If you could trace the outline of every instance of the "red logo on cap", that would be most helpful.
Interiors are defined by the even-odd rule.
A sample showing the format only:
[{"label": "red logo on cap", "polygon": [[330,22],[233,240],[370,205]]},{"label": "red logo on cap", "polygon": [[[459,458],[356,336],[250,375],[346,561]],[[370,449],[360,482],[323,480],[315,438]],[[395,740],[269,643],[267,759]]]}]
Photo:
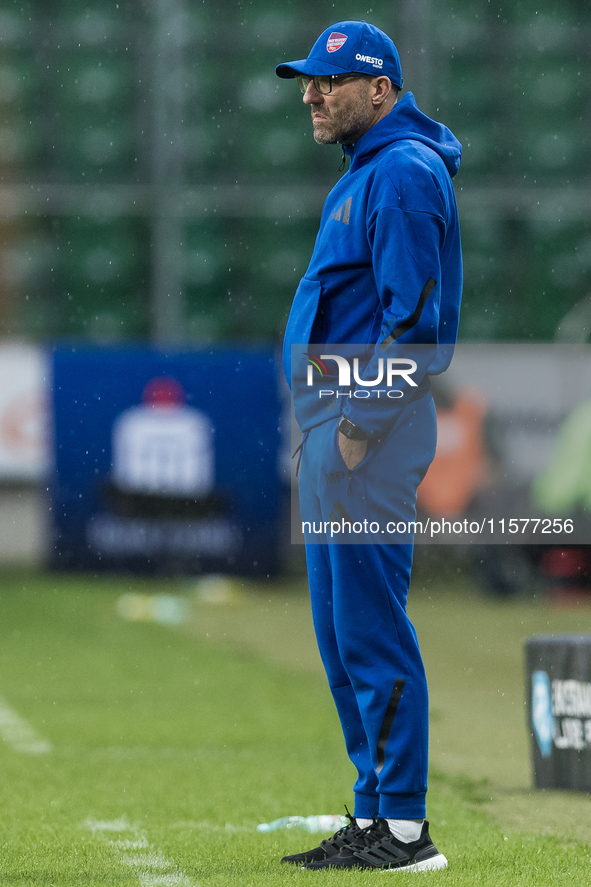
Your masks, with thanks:
[{"label": "red logo on cap", "polygon": [[347,35],[337,32],[332,32],[329,37],[327,41],[327,51],[330,53],[334,52],[338,50],[343,46],[347,39]]}]

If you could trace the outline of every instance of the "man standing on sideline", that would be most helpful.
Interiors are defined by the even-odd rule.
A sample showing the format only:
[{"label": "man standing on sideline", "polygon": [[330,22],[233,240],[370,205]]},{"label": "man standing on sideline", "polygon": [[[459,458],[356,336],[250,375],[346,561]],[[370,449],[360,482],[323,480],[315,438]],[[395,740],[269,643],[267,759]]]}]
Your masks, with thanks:
[{"label": "man standing on sideline", "polygon": [[[311,262],[298,287],[286,329],[284,359],[288,381],[292,384],[292,344],[310,353],[315,344],[360,344],[385,357],[400,345],[453,345],[457,334],[462,277],[458,219],[451,178],[460,166],[461,146],[449,130],[420,112],[411,92],[398,99],[403,80],[396,46],[383,31],[363,21],[342,21],[324,31],[306,58],[277,66],[279,78],[295,78],[311,113],[315,141],[320,144],[340,144],[351,165],[327,197]],[[313,617],[319,647],[342,726],[348,753],[357,770],[354,815],[348,825],[314,849],[282,859],[311,869],[344,868],[436,870],[448,864],[430,839],[426,814],[428,734],[428,703],[426,679],[415,632],[405,612],[413,552],[413,536],[397,544],[336,544],[307,535],[306,551]],[[337,397],[332,413],[308,400],[303,406],[295,396],[296,416],[304,434],[300,476],[300,498],[303,520],[331,521],[336,514],[369,513],[378,508],[401,523],[415,519],[416,489],[435,454],[436,416],[429,388],[429,373],[444,370],[446,359],[423,364],[416,387],[404,391],[404,400],[386,403],[373,398]],[[343,479],[343,492],[336,504],[333,480]]]}]

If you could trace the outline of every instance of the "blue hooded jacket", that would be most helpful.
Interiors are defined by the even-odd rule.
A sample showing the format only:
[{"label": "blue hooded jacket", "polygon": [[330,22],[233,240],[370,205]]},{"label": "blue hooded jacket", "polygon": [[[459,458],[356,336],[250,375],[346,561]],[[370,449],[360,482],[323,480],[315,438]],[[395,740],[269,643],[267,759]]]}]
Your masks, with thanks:
[{"label": "blue hooded jacket", "polygon": [[[305,353],[309,344],[351,344],[380,346],[382,354],[389,344],[454,345],[457,335],[462,284],[461,250],[456,201],[451,179],[460,167],[461,145],[448,128],[420,112],[411,93],[406,93],[386,116],[368,130],[356,143],[344,149],[350,158],[350,167],[327,196],[310,264],[296,291],[287,325],[284,342],[284,366],[288,382],[292,384],[292,345],[303,346],[295,352]],[[342,398],[340,410],[371,437],[379,437],[390,428],[402,406],[371,399]],[[330,418],[309,389],[292,385],[298,422],[303,431]],[[427,385],[427,374],[445,370],[453,348],[447,348],[422,368]],[[306,366],[298,359],[294,377],[303,376]],[[369,365],[367,379],[376,377]]]}]

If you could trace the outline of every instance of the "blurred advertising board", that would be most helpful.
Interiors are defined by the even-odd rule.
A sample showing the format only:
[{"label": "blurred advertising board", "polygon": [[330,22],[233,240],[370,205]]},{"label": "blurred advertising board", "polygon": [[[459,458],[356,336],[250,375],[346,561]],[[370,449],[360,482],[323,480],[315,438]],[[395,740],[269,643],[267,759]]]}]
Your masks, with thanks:
[{"label": "blurred advertising board", "polygon": [[0,482],[38,482],[46,478],[49,465],[49,453],[46,430],[50,363],[45,351],[34,346],[15,342],[2,342],[0,346]]},{"label": "blurred advertising board", "polygon": [[[310,435],[303,440],[312,471],[306,513],[299,511],[297,483],[292,484],[292,543],[310,542],[342,544],[402,543],[412,538],[419,544],[482,544],[548,546],[591,545],[591,345],[533,344],[460,344],[455,347],[393,343],[384,357],[379,346],[355,345],[292,346],[292,391],[296,392],[295,417]],[[424,429],[425,402],[417,406],[430,387],[437,415],[437,444],[435,456],[418,488],[416,521],[410,495],[399,492],[414,460],[431,439]],[[349,471],[340,454],[336,430],[345,407],[362,430],[371,432],[365,457]],[[445,372],[436,371],[452,358]],[[395,442],[391,457],[385,450]]]},{"label": "blurred advertising board", "polygon": [[515,544],[591,544],[591,345],[486,344],[478,345],[458,344],[448,371],[431,379],[438,420],[437,454],[418,492],[419,513],[430,520],[430,536],[416,541]]},{"label": "blurred advertising board", "polygon": [[210,349],[174,352],[143,348],[61,348],[53,354],[53,396],[55,451],[55,474],[52,488],[54,532],[53,565],[59,568],[104,569],[162,573],[228,572],[266,576],[277,572],[282,494],[279,470],[281,404],[278,389],[275,351],[271,349]]}]

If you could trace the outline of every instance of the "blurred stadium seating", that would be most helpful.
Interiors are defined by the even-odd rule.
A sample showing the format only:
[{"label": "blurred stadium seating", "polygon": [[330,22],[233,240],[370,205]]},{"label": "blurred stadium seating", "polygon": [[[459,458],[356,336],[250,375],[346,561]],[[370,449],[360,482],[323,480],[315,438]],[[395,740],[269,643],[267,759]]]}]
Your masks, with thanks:
[{"label": "blurred stadium seating", "polygon": [[[278,61],[300,56],[336,13],[329,2],[284,3],[272,10],[263,1],[226,6],[222,17],[213,2],[192,6],[184,0],[119,0],[0,0],[0,172],[3,197],[0,224],[0,333],[39,340],[71,335],[100,341],[149,338],[166,303],[155,291],[162,217],[171,221],[167,236],[178,243],[177,316],[165,328],[188,342],[279,338],[297,279],[306,267],[324,194],[338,177],[339,151],[316,146],[294,84],[277,80],[273,70]],[[460,336],[467,341],[551,341],[561,318],[591,291],[591,233],[588,220],[591,92],[589,88],[591,8],[581,0],[524,2],[510,6],[484,0],[448,0],[413,4],[375,0],[370,18],[394,36],[409,74],[406,83],[426,112],[448,123],[464,144],[463,166],[456,184],[464,225],[465,303]],[[338,15],[358,17],[359,9],[347,0]],[[421,51],[431,60],[428,66],[416,65]]]}]

